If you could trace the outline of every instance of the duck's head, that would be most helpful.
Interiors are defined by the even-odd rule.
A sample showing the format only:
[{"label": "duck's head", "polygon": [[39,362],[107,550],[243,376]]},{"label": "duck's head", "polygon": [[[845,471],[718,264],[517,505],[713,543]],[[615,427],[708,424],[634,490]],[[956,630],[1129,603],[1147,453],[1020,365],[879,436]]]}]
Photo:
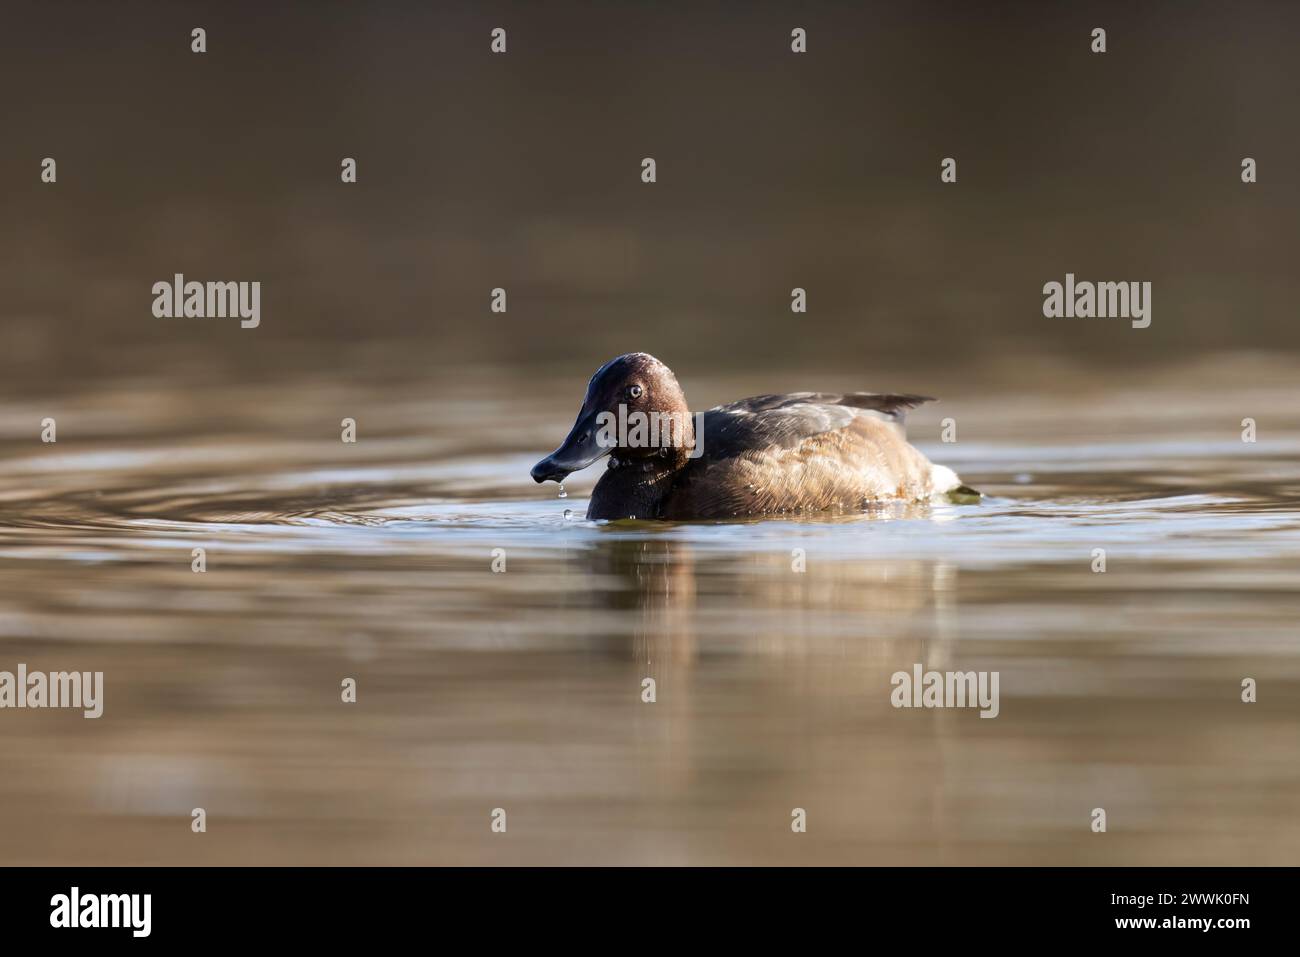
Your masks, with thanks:
[{"label": "duck's head", "polygon": [[617,357],[601,367],[590,380],[582,406],[572,429],[560,447],[535,465],[530,474],[538,484],[548,480],[561,481],[571,473],[587,467],[603,456],[614,453],[620,462],[649,459],[654,456],[683,456],[694,443],[694,428],[684,395],[672,371],[656,358],[646,353],[632,353]]}]

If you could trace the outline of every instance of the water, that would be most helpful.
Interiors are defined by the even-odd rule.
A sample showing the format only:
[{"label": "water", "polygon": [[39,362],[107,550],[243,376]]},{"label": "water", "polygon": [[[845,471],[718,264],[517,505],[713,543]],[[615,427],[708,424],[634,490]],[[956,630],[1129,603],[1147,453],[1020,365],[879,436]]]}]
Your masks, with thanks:
[{"label": "water", "polygon": [[[0,668],[104,670],[105,717],[93,722],[66,711],[0,713],[0,856],[3,863],[454,863],[1295,864],[1300,846],[1300,424],[1291,371],[1266,364],[1227,402],[1186,369],[1122,386],[1081,382],[1019,393],[961,384],[954,399],[912,416],[916,442],[988,496],[980,505],[886,506],[865,515],[705,524],[589,523],[582,518],[596,469],[570,478],[567,495],[530,481],[527,468],[565,435],[586,379],[536,376],[522,397],[509,370],[471,369],[430,378],[296,373],[234,387],[222,374],[97,379],[35,400],[27,389],[0,412]],[[929,670],[998,670],[1001,714],[891,708],[890,675],[920,662]],[[714,402],[771,388],[753,376],[720,377],[686,387]],[[59,442],[40,444],[35,422],[55,416]],[[958,443],[937,442],[942,416],[957,417]],[[1241,417],[1258,416],[1258,442],[1240,442]],[[1242,678],[1258,681],[1258,703],[1240,702]],[[190,833],[194,807],[207,810],[208,834]],[[489,831],[492,809],[507,810],[507,834]],[[790,833],[794,807],[807,810],[807,834]],[[356,418],[358,442],[340,442],[343,418]],[[1108,833],[1090,832],[1095,807],[1107,809]],[[357,704],[339,698],[346,677],[357,679]],[[206,572],[191,572],[193,548],[206,549]],[[656,679],[656,703],[640,700],[645,677]]]}]

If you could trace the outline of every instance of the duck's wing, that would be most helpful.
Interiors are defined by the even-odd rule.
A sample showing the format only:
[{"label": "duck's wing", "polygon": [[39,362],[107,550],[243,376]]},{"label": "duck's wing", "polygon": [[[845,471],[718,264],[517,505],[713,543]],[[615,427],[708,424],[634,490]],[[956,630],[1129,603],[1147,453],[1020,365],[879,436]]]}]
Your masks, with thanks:
[{"label": "duck's wing", "polygon": [[704,448],[711,459],[725,458],[759,449],[787,449],[796,447],[811,437],[845,428],[861,417],[867,417],[891,424],[903,438],[904,417],[907,411],[933,399],[913,394],[842,393],[802,393],[760,395],[710,409],[704,413]]},{"label": "duck's wing", "polygon": [[843,508],[857,509],[872,501],[922,499],[930,494],[932,467],[926,458],[906,441],[902,426],[905,411],[929,400],[915,395],[799,393],[753,397],[704,412],[702,456],[687,463],[662,507],[664,518],[710,518]]}]

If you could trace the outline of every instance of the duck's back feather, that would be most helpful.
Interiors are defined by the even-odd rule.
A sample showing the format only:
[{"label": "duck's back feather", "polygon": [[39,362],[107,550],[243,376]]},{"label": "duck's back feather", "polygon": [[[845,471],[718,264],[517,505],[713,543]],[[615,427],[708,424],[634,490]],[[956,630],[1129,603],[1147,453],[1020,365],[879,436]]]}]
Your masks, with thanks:
[{"label": "duck's back feather", "polygon": [[789,394],[756,396],[713,408],[704,413],[704,449],[709,458],[717,460],[761,448],[792,448],[810,437],[845,427],[861,416],[868,415],[895,425],[901,436],[905,412],[933,399],[916,395],[900,394],[850,393],[845,394],[801,392]]},{"label": "duck's back feather", "polygon": [[794,511],[820,511],[833,508],[858,509],[871,501],[926,498],[931,492],[931,463],[906,441],[902,423],[906,411],[931,399],[917,395],[858,393],[798,393],[750,397],[703,413],[703,455],[689,462],[663,503],[663,517],[720,517]]}]

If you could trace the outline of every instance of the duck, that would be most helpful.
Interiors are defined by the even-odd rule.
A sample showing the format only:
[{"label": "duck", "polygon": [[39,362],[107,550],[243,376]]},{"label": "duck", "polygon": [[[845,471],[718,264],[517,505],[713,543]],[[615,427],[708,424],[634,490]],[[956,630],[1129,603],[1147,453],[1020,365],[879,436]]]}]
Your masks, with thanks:
[{"label": "duck", "polygon": [[978,495],[946,467],[934,465],[907,440],[903,422],[906,412],[934,399],[912,394],[798,392],[752,396],[693,415],[677,378],[667,365],[646,352],[622,354],[601,366],[591,378],[574,425],[560,446],[533,466],[530,473],[535,482],[562,482],[571,474],[607,457],[607,468],[592,490],[587,520],[710,520],[866,509],[876,503],[926,501],[949,495]]}]

